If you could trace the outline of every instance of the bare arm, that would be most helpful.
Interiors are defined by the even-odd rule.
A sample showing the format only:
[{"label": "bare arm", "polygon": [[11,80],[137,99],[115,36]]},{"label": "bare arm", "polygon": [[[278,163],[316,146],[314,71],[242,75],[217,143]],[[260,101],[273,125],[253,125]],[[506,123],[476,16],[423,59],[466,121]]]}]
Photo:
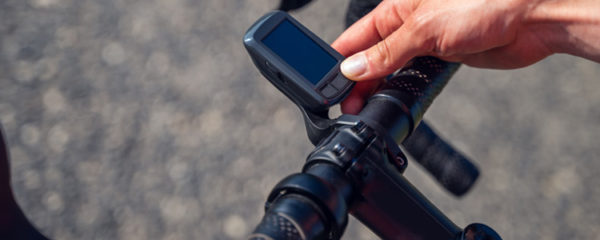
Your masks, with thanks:
[{"label": "bare arm", "polygon": [[592,0],[568,0],[564,1],[544,1],[535,7],[527,17],[530,24],[534,24],[540,26],[540,34],[547,36],[546,41],[554,53],[565,53],[585,58],[593,61],[600,62],[600,2]]}]

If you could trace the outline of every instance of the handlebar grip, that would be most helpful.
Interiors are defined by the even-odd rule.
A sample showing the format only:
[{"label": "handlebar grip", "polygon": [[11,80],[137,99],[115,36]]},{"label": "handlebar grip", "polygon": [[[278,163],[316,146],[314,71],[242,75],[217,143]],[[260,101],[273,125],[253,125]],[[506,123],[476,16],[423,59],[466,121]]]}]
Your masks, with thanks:
[{"label": "handlebar grip", "polygon": [[269,239],[293,240],[304,239],[297,228],[297,224],[295,224],[289,219],[283,216],[275,214],[266,214],[261,222],[257,227],[253,234],[248,237],[248,240],[271,240]]},{"label": "handlebar grip", "polygon": [[260,223],[253,232],[247,239],[252,240],[295,240],[318,239],[325,239],[327,235],[326,223],[323,219],[322,214],[319,209],[312,200],[304,196],[297,194],[291,193],[283,195],[281,198],[275,200],[269,207]]},{"label": "handlebar grip", "polygon": [[361,112],[360,115],[378,122],[393,137],[396,142],[400,143],[414,130],[421,120],[425,112],[444,87],[451,77],[459,68],[460,64],[447,62],[441,60],[433,57],[417,57],[409,62],[407,65],[389,77],[385,84],[376,94],[369,98],[368,102]]},{"label": "handlebar grip", "polygon": [[479,175],[477,167],[462,154],[456,150],[436,134],[433,129],[424,122],[421,122],[412,135],[405,139],[402,144],[409,154],[431,174],[435,177],[442,186],[456,196],[461,196],[467,192],[473,186]]},{"label": "handlebar grip", "polygon": [[420,122],[425,112],[447,83],[451,77],[458,69],[461,64],[446,62],[434,57],[417,57],[410,62],[404,67],[392,75],[382,89],[389,89],[394,90],[400,94],[395,96],[406,105],[414,122],[414,128]]}]

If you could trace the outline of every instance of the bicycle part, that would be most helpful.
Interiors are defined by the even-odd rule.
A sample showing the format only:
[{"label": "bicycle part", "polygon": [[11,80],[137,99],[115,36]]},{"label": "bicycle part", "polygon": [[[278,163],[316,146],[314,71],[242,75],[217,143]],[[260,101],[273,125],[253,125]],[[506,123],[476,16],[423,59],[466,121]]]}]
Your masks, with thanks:
[{"label": "bicycle part", "polygon": [[[500,239],[492,229],[482,224],[473,224],[462,231],[416,190],[401,174],[406,166],[406,159],[400,151],[395,151],[393,146],[409,137],[418,125],[430,104],[460,65],[449,63],[430,57],[422,57],[415,59],[389,79],[383,88],[368,100],[366,105],[358,116],[343,115],[333,123],[329,122],[320,114],[307,114],[303,111],[305,120],[314,121],[306,124],[310,139],[313,143],[319,142],[314,150],[309,156],[301,174],[310,174],[318,179],[323,185],[330,186],[327,191],[317,190],[305,184],[289,184],[285,190],[274,188],[266,205],[268,215],[273,215],[272,209],[282,209],[295,214],[281,214],[304,216],[296,211],[307,213],[306,208],[294,210],[280,206],[287,195],[301,194],[313,206],[312,215],[314,220],[329,226],[318,229],[320,239],[338,239],[339,226],[332,216],[339,216],[340,205],[349,206],[349,212],[370,228],[379,236],[385,239],[463,239],[473,240],[481,238]],[[339,169],[344,175],[322,175],[312,170],[321,166],[327,166],[332,169]],[[259,233],[268,219],[264,218],[254,233]],[[317,127],[312,137],[309,127]],[[323,201],[323,199],[336,199],[336,201]],[[260,235],[264,237],[274,237],[275,235]]]},{"label": "bicycle part", "polygon": [[269,196],[265,206],[266,214],[249,239],[339,239],[344,231],[348,221],[346,200],[350,199],[351,189],[349,182],[345,181],[344,174],[337,166],[330,164],[317,164],[305,172],[288,176],[274,187]]},{"label": "bicycle part", "polygon": [[445,141],[423,120],[411,135],[402,142],[404,149],[414,158],[416,162],[423,166],[444,188],[456,196],[462,196],[474,185],[479,175],[479,171],[475,165],[462,154],[456,150]]}]

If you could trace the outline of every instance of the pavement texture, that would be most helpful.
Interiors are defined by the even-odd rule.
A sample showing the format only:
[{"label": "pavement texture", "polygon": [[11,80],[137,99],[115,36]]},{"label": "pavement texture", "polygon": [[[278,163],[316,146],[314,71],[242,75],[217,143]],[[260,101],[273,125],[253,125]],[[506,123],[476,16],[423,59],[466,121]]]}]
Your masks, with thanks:
[{"label": "pavement texture", "polygon": [[[311,149],[299,111],[257,72],[242,45],[242,35],[254,20],[276,6],[278,1],[190,0],[95,0],[2,0],[0,5],[0,118],[10,147],[12,184],[17,200],[30,220],[47,236],[54,239],[240,239],[252,230],[262,216],[264,199],[277,181],[299,170]],[[467,196],[458,199],[448,194],[415,164],[410,164],[405,176],[461,227],[473,222],[483,222],[493,227],[506,239],[598,239],[600,220],[600,160],[600,107],[600,69],[598,63],[558,54],[525,69],[507,71],[461,68],[425,116],[441,134],[477,162],[482,172],[478,183]],[[342,32],[347,0],[315,1],[294,16],[330,43]],[[342,239],[377,239],[365,227],[353,220]]]}]

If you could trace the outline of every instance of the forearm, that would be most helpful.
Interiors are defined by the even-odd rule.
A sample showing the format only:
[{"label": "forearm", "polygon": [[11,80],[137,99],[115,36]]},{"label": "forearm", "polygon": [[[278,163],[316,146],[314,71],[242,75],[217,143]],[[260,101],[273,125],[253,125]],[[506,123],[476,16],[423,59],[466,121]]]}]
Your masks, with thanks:
[{"label": "forearm", "polygon": [[600,62],[600,1],[594,0],[547,0],[541,2],[531,9],[530,13],[527,15],[526,20],[532,27],[539,37],[553,53],[565,53],[589,59],[593,61]]}]

